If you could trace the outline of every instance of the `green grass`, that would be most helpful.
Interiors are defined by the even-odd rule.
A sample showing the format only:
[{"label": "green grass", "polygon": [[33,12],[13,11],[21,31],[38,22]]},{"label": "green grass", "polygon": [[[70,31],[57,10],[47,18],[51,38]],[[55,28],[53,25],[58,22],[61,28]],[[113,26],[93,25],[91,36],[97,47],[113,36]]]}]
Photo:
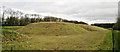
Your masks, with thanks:
[{"label": "green grass", "polygon": [[98,49],[101,50],[112,50],[113,45],[112,42],[112,33],[113,32],[109,31],[104,38],[103,42],[100,44]]},{"label": "green grass", "polygon": [[[65,23],[59,23],[53,22],[55,23],[51,23],[45,22],[47,23],[36,23],[30,24],[24,27],[18,27],[17,26],[18,30],[16,29],[14,29],[15,32],[19,32],[18,33],[30,38],[25,41],[15,41],[12,43],[5,43],[3,46],[5,51],[6,50],[10,50],[12,46],[13,50],[102,50],[100,49],[105,50],[110,50],[112,49],[111,38],[111,34],[110,30],[105,29],[103,28],[92,26],[79,24]],[[9,28],[9,31],[11,27],[7,26],[9,27],[4,27],[4,29],[8,30]],[[16,28],[16,27],[12,27],[15,28]]]},{"label": "green grass", "polygon": [[115,30],[113,32],[114,36],[114,40],[115,44],[114,42],[115,48],[114,46],[115,50],[120,50],[120,37],[119,39],[120,35],[120,32]]},{"label": "green grass", "polygon": [[[21,34],[20,35],[17,31],[16,33],[16,30],[22,28],[24,26],[2,26],[2,28],[0,30],[2,31],[1,35],[2,33],[1,37],[2,35],[2,44],[3,42],[2,47],[3,51],[5,49],[10,50],[10,47],[16,47],[13,45],[16,45],[13,43],[18,43],[26,40],[26,37]],[[20,45],[18,45],[16,44],[18,46]],[[17,47],[17,48],[18,48],[19,47]]]},{"label": "green grass", "polygon": [[2,29],[11,30],[16,30],[22,28],[24,26],[2,26]]},{"label": "green grass", "polygon": [[16,38],[20,36],[20,34],[19,33],[14,30],[16,30],[20,28],[19,26],[3,26],[1,30],[2,32],[3,39],[1,39],[5,42],[6,41],[12,41],[16,39]]}]

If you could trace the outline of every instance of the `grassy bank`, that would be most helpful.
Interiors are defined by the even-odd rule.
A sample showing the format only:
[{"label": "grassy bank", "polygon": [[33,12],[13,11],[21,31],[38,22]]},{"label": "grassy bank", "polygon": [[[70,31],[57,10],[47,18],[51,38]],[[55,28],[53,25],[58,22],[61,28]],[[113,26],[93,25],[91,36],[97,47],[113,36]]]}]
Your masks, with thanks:
[{"label": "grassy bank", "polygon": [[[19,46],[19,43],[18,45],[14,43],[18,43],[26,40],[26,37],[22,35],[15,31],[17,30],[23,27],[24,26],[2,26],[1,31],[2,31],[1,35],[2,33],[1,37],[2,35],[2,49],[5,50],[6,49],[7,50],[11,50],[11,47],[16,47],[16,45]],[[18,48],[18,47],[17,46],[17,48]]]}]

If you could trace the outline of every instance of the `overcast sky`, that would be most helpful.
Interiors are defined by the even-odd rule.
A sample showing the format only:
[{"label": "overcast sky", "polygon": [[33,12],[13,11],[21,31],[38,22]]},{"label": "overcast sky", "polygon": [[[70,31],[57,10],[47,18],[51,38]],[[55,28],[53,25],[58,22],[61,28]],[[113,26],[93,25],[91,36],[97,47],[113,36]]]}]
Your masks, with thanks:
[{"label": "overcast sky", "polygon": [[116,22],[116,20],[118,13],[118,1],[120,0],[11,0],[13,1],[9,0],[0,0],[0,4],[1,6],[3,5],[7,7],[19,9],[31,12],[31,13],[34,12],[40,13],[42,15],[48,15],[60,17],[66,19],[73,20],[84,21],[88,23],[106,23],[110,22],[111,23]]}]

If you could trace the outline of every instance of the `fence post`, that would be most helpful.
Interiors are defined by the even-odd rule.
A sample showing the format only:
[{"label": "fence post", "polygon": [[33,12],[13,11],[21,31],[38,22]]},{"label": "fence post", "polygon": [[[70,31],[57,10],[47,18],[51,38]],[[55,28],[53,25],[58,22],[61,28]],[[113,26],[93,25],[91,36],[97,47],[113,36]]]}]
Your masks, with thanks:
[{"label": "fence post", "polygon": [[114,30],[112,28],[112,42],[113,48],[112,46],[113,52],[115,51],[115,49],[114,46],[115,48],[114,43],[115,43],[114,40]]},{"label": "fence post", "polygon": [[12,52],[13,48],[11,46],[11,52]]}]

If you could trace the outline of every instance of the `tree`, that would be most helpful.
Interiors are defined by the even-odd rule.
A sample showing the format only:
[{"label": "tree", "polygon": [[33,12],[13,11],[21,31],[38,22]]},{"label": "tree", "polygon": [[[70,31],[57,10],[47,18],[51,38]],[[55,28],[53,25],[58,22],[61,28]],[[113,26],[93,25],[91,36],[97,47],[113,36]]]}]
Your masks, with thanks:
[{"label": "tree", "polygon": [[49,16],[45,16],[44,19],[45,22],[50,22],[51,20]]},{"label": "tree", "polygon": [[59,18],[51,16],[45,16],[43,20],[46,22],[62,22],[64,20],[61,18]]},{"label": "tree", "polygon": [[31,18],[31,23],[37,22],[36,21],[36,19],[35,18]]},{"label": "tree", "polygon": [[37,19],[36,17],[36,22],[42,22],[42,19],[38,17]]},{"label": "tree", "polygon": [[113,29],[118,30],[120,30],[120,17],[117,18],[117,22],[113,27]]},{"label": "tree", "polygon": [[19,23],[19,19],[16,17],[10,17],[9,19],[9,16],[6,20],[5,24],[7,25],[14,26],[18,25]]},{"label": "tree", "polygon": [[68,22],[68,20],[64,19],[63,18],[63,22]]},{"label": "tree", "polygon": [[25,25],[30,24],[31,21],[30,18],[26,17],[25,18]]},{"label": "tree", "polygon": [[23,17],[21,17],[20,20],[20,26],[21,26],[25,25],[25,21]]}]

